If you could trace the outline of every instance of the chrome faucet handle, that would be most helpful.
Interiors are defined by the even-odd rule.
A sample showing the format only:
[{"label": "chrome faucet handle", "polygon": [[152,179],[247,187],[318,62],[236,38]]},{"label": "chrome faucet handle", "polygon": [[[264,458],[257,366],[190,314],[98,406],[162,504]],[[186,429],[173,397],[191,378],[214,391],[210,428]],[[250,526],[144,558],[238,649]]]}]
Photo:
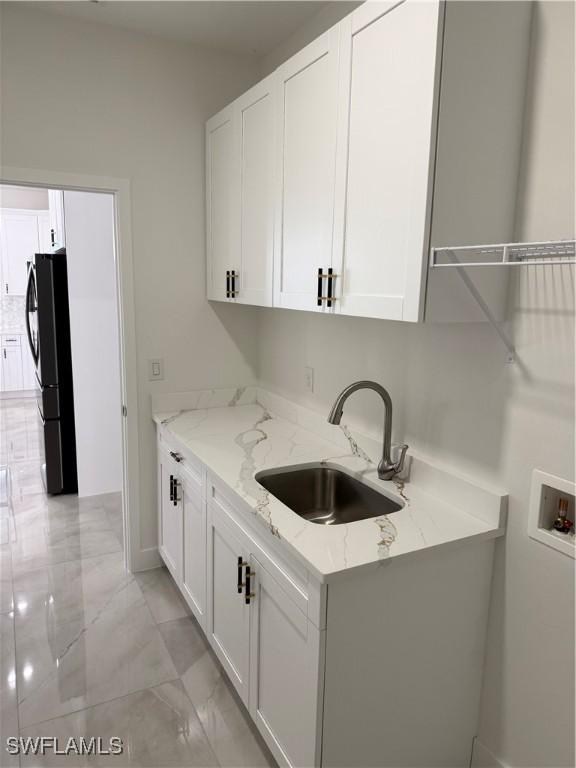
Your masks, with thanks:
[{"label": "chrome faucet handle", "polygon": [[397,452],[398,457],[394,464],[395,474],[402,472],[404,465],[407,450],[409,446],[406,444],[401,444],[399,445],[394,445],[393,449],[395,453]]},{"label": "chrome faucet handle", "polygon": [[398,456],[397,460],[388,462],[383,459],[378,466],[378,475],[381,480],[390,480],[401,472],[404,466],[405,457],[408,446],[407,444],[402,444],[393,446],[392,449]]}]

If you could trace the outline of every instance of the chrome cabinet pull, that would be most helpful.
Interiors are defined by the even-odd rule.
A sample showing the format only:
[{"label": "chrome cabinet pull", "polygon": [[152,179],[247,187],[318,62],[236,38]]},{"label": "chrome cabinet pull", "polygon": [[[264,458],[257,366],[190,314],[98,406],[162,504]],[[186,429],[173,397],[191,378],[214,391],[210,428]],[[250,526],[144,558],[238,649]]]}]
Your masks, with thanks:
[{"label": "chrome cabinet pull", "polygon": [[183,458],[178,452],[170,451],[169,453],[172,458],[178,463],[180,463],[183,459]]},{"label": "chrome cabinet pull", "polygon": [[172,474],[170,476],[170,501],[174,501],[174,478]]}]

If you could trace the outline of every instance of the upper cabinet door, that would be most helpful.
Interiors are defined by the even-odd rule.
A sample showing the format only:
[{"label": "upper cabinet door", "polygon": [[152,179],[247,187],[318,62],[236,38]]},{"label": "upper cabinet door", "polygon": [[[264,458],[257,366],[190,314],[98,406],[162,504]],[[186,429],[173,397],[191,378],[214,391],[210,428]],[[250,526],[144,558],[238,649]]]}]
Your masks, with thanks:
[{"label": "upper cabinet door", "polygon": [[240,265],[239,256],[240,251],[239,242],[240,233],[238,195],[238,167],[235,144],[234,106],[230,105],[209,120],[206,125],[207,232],[207,299],[224,300],[229,297],[231,289],[230,278],[226,275],[231,271],[239,272]]},{"label": "upper cabinet door", "polygon": [[347,130],[341,132],[338,152],[339,174],[345,188],[343,246],[339,251],[341,262],[335,270],[340,274],[338,310],[344,314],[387,319],[417,321],[422,317],[427,259],[429,218],[436,123],[442,5],[438,2],[407,1],[402,3],[367,3],[342,22],[342,57],[341,110],[349,116]]},{"label": "upper cabinet door", "polygon": [[52,248],[57,249],[65,247],[65,230],[64,207],[64,194],[62,190],[48,190],[49,210],[50,243]]},{"label": "upper cabinet door", "polygon": [[37,217],[39,248],[41,253],[51,253],[54,248],[64,247],[62,246],[53,245],[49,213],[40,213]]},{"label": "upper cabinet door", "polygon": [[26,291],[27,279],[27,262],[32,261],[35,253],[40,251],[38,219],[40,214],[36,211],[22,211],[3,209],[0,219],[0,249],[2,280],[2,293],[5,295],[24,296]]},{"label": "upper cabinet door", "polygon": [[274,206],[274,103],[275,97],[274,88],[275,76],[270,76],[251,89],[234,103],[235,110],[236,152],[239,160],[240,214],[240,273],[236,281],[235,301],[246,304],[272,306],[273,240]]},{"label": "upper cabinet door", "polygon": [[332,255],[338,102],[339,29],[334,28],[317,39],[278,69],[277,150],[278,174],[277,210],[275,228],[274,306],[308,310],[325,310],[328,302],[318,303],[318,270],[332,268]]}]

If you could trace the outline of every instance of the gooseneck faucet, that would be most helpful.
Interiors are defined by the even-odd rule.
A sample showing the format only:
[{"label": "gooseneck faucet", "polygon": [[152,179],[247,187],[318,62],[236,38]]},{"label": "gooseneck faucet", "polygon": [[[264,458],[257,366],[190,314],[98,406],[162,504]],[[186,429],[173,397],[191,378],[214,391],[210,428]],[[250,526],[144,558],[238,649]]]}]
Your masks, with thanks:
[{"label": "gooseneck faucet", "polygon": [[378,383],[370,381],[358,381],[345,388],[337,398],[330,412],[328,419],[329,423],[337,425],[341,422],[344,404],[350,395],[361,389],[369,389],[378,393],[383,400],[385,411],[382,459],[378,466],[378,477],[383,480],[390,480],[402,470],[408,445],[404,444],[398,447],[400,452],[398,460],[393,462],[391,458],[392,404],[390,396],[386,389]]}]

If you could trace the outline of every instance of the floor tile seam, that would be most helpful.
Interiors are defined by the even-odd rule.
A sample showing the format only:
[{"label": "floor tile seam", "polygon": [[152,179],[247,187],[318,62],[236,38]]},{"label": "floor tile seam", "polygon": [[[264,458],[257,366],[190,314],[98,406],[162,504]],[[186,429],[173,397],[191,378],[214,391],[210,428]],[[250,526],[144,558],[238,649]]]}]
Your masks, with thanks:
[{"label": "floor tile seam", "polygon": [[[48,531],[54,535],[67,533],[68,535],[80,534],[88,535],[94,533],[107,533],[115,536],[116,534],[112,526],[108,525],[100,526],[98,521],[84,521],[85,524],[90,524],[94,526],[95,530],[86,530],[82,531],[74,530],[66,531],[66,525],[74,525],[74,521],[69,521],[68,523],[64,522],[58,527]],[[31,534],[19,532],[19,541],[33,541],[45,536],[44,530]],[[29,527],[22,523],[19,524],[25,528]],[[17,546],[17,542],[12,542],[12,546]],[[50,547],[60,546],[56,544]]]},{"label": "floor tile seam", "polygon": [[[16,621],[15,611],[13,609],[12,614],[12,638],[14,653],[14,660],[15,690],[16,713],[15,711],[16,719],[16,724],[18,735],[20,732],[20,723],[19,700],[19,685],[17,669],[18,671],[18,650],[16,640],[16,629],[15,625]],[[19,758],[19,766],[20,764],[20,756]]]},{"label": "floor tile seam", "polygon": [[77,714],[126,698],[130,696],[160,687],[168,683],[181,682],[186,696],[190,701],[191,706],[197,714],[196,710],[189,697],[180,676],[176,675],[150,686],[146,686],[99,702],[91,705],[72,710],[63,714],[30,723],[24,726],[19,726],[19,735],[24,730]]},{"label": "floor tile seam", "polygon": [[[179,675],[183,688],[197,717],[205,737],[216,760],[218,766],[222,766],[217,756],[215,749],[198,711],[198,710],[190,697],[188,693],[187,688],[182,675]],[[166,624],[172,621],[179,621],[182,619],[173,619],[157,624],[157,628],[162,624]],[[208,649],[215,659],[217,658],[209,644],[208,645]],[[176,666],[172,655],[166,646],[168,653],[176,669]],[[219,664],[221,673],[223,671],[223,667]],[[158,630],[164,642],[163,634]],[[203,629],[199,628],[202,633],[203,633]]]},{"label": "floor tile seam", "polygon": [[[117,699],[122,698],[133,693],[137,693],[148,689],[153,688],[168,682],[173,682],[181,679],[176,669],[171,655],[166,647],[163,636],[154,624],[151,629],[157,632],[160,641],[165,651],[169,661],[175,674],[168,677],[152,686],[146,686],[112,698],[101,701],[87,707],[82,707],[52,718],[47,718],[47,720],[53,720],[59,717],[63,717],[85,709],[89,709],[100,704],[105,704]],[[36,692],[32,692],[23,700],[18,702],[19,711],[23,703],[35,695]],[[45,721],[35,721],[32,723],[28,723],[23,727],[27,728]],[[42,686],[47,678],[54,674],[52,670],[40,685]]]},{"label": "floor tile seam", "polygon": [[[113,555],[123,554],[123,547],[119,550],[115,550],[110,552],[104,552],[84,557],[78,558],[41,565],[30,569],[21,571],[15,576],[13,569],[12,570],[12,586],[14,590],[14,584],[16,579],[29,574],[39,571],[41,571],[77,562],[84,562],[104,557],[109,557]],[[134,574],[131,573],[124,568],[125,572],[133,578],[134,578]]]}]

